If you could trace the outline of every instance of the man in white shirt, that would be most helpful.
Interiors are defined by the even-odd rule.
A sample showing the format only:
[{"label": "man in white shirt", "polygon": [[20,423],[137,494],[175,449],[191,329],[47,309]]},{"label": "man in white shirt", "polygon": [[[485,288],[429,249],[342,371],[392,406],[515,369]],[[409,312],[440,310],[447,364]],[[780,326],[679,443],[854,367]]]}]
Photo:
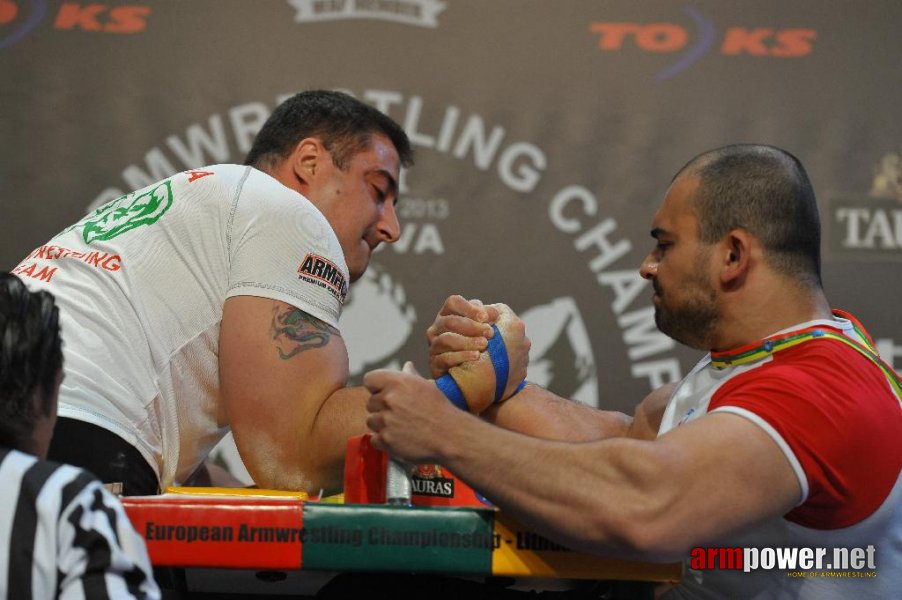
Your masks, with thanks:
[{"label": "man in white shirt", "polygon": [[13,270],[35,287],[55,293],[65,331],[66,377],[60,393],[60,418],[50,456],[91,469],[105,482],[122,481],[125,495],[148,494],[196,479],[212,446],[231,428],[244,464],[259,487],[333,492],[341,488],[345,440],[364,431],[366,390],[347,387],[348,357],[337,324],[349,284],[362,275],[377,245],[397,241],[401,230],[395,210],[400,168],[413,162],[410,144],[402,129],[381,112],[341,92],[313,91],[297,94],[276,108],[259,133],[244,165],[215,165],[179,173],[108,203],[35,250]]}]

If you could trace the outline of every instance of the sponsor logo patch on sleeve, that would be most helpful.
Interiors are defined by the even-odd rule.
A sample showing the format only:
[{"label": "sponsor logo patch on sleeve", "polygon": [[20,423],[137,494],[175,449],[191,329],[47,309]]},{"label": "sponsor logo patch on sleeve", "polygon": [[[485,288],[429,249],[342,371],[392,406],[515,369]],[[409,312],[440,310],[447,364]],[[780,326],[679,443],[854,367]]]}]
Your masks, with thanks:
[{"label": "sponsor logo patch on sleeve", "polygon": [[347,296],[348,286],[346,278],[339,268],[332,262],[318,255],[308,253],[297,270],[300,279],[326,289],[343,305]]}]

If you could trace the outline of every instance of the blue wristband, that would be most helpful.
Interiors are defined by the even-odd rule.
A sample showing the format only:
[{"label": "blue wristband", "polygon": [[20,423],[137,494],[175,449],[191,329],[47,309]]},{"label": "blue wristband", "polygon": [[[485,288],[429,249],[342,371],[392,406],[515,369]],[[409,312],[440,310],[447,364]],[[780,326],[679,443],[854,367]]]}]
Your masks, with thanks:
[{"label": "blue wristband", "polygon": [[[495,335],[489,341],[487,350],[496,374],[496,388],[494,402],[498,403],[502,400],[509,376],[509,359],[505,343],[499,329],[496,325],[492,325]],[[511,396],[519,392],[529,383],[524,379],[515,389]]]},{"label": "blue wristband", "polygon": [[492,324],[492,328],[494,332],[494,336],[488,340],[488,344],[487,351],[491,360],[495,373],[496,381],[494,401],[496,403],[501,401],[504,391],[506,387],[509,374],[509,361],[505,343],[502,335],[497,325]]},{"label": "blue wristband", "polygon": [[[497,325],[492,324],[494,335],[488,342],[487,350],[495,373],[496,381],[494,403],[501,402],[506,388],[509,375],[509,359],[503,337]],[[434,381],[436,385],[455,406],[463,410],[469,410],[468,405],[460,387],[451,375],[447,373]],[[523,389],[528,382],[524,379],[517,387],[512,395],[517,393]]]},{"label": "blue wristband", "polygon": [[468,405],[458,384],[450,374],[447,373],[434,381],[437,386],[453,405],[462,410],[469,410]]}]

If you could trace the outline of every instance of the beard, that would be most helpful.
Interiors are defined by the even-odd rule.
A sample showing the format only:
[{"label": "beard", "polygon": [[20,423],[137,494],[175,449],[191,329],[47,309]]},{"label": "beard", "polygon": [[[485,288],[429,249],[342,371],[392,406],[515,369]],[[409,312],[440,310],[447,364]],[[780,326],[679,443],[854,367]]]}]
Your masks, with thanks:
[{"label": "beard", "polygon": [[655,305],[655,323],[662,333],[689,347],[706,351],[710,350],[714,332],[719,320],[719,313],[717,305],[717,296],[713,287],[700,275],[681,285],[682,298],[674,298],[672,293],[666,293],[656,279],[651,282],[659,301]]}]

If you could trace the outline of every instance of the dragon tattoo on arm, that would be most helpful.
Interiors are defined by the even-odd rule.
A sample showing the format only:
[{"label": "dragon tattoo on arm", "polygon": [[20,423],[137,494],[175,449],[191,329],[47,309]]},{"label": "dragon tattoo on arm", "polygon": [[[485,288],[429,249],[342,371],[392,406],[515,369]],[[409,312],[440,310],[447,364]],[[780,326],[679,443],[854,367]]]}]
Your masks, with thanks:
[{"label": "dragon tattoo on arm", "polygon": [[281,360],[288,360],[304,351],[319,348],[327,345],[333,336],[340,335],[338,330],[324,322],[295,307],[279,303],[275,303],[273,307],[273,316],[271,324],[271,333]]}]

